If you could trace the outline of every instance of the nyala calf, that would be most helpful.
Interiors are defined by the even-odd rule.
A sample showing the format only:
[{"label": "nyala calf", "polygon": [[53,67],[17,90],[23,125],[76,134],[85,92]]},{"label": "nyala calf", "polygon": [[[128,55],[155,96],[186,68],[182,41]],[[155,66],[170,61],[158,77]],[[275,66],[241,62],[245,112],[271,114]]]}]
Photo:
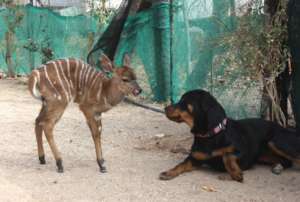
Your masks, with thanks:
[{"label": "nyala calf", "polygon": [[79,104],[79,108],[83,113],[90,129],[95,146],[97,162],[101,172],[106,172],[101,145],[101,131],[102,127],[101,120],[101,114],[121,102],[124,97],[129,94],[138,95],[142,91],[136,81],[136,76],[132,68],[130,68],[130,59],[128,55],[124,56],[122,67],[116,68],[110,59],[103,54],[100,58],[100,62],[102,67],[105,72],[111,72],[112,76],[110,79],[102,72],[98,71],[93,67],[77,59],[62,59],[51,61],[37,69],[33,70],[29,77],[28,86],[29,90],[34,97],[42,101],[42,107],[40,112],[36,119],[35,125],[35,129],[38,151],[39,160],[41,164],[45,164],[45,157],[42,138],[42,134],[44,133],[49,144],[52,152],[55,158],[58,172],[63,172],[62,158],[53,137],[53,130],[55,125],[59,120],[67,107],[68,103],[72,101]]}]

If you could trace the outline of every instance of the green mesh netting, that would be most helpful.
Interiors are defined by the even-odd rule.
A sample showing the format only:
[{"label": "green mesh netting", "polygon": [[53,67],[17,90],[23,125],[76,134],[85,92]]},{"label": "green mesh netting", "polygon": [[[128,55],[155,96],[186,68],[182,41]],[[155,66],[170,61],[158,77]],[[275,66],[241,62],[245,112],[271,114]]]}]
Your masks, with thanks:
[{"label": "green mesh netting", "polygon": [[[130,53],[132,58],[132,66],[137,72],[139,83],[143,88],[145,97],[158,101],[177,101],[185,91],[198,88],[203,88],[213,93],[226,109],[227,113],[234,118],[258,116],[260,108],[260,85],[254,84],[245,88],[240,86],[240,81],[244,79],[242,71],[233,72],[225,81],[221,79],[232,68],[225,62],[220,62],[220,58],[231,50],[217,43],[220,39],[235,30],[239,16],[235,15],[237,0],[176,0],[168,1],[158,0],[154,1],[146,0],[152,3],[152,8],[138,12],[131,12],[127,18],[124,26],[119,24],[122,29],[120,34],[116,33],[112,36],[120,37],[112,40],[118,41],[117,48],[107,49],[110,45],[114,44],[109,35],[105,35],[107,40],[100,43],[94,43],[94,49],[113,50],[113,52],[108,51],[108,55],[116,61],[117,65],[121,63],[124,53]],[[28,73],[30,69],[42,63],[44,56],[41,52],[41,48],[49,46],[54,52],[53,58],[70,57],[86,58],[93,42],[95,34],[101,25],[97,24],[97,20],[88,16],[63,17],[47,9],[35,8],[28,6],[20,9],[24,14],[24,18],[15,30],[15,35],[13,53],[13,65],[18,73]],[[11,10],[3,9],[0,13],[0,34],[1,52],[5,52],[5,34],[7,30],[6,15],[12,18],[16,16]],[[122,12],[126,11],[126,5],[133,5],[140,0],[123,0]],[[7,66],[4,53],[0,57],[0,69],[7,71]]]},{"label": "green mesh netting", "polygon": [[164,100],[170,96],[170,58],[171,53],[170,48],[170,20],[169,13],[170,5],[167,3],[163,3],[152,6],[152,8],[146,11],[138,13],[135,15],[128,18],[121,36],[121,38],[116,55],[116,63],[121,64],[123,54],[127,52],[132,53],[132,59],[134,63],[133,67],[137,68],[137,71],[139,75],[139,80],[143,82],[142,86],[144,87],[146,94],[153,95],[155,100]]},{"label": "green mesh netting", "polygon": [[51,50],[53,55],[52,58],[75,57],[85,59],[93,43],[95,34],[100,26],[97,23],[97,19],[84,15],[68,17],[62,16],[46,8],[38,8],[30,6],[23,7],[18,7],[14,9],[4,9],[0,10],[0,48],[1,52],[0,59],[0,69],[6,72],[7,70],[6,54],[7,44],[6,36],[8,33],[8,26],[13,26],[18,15],[23,17],[19,24],[14,28],[11,27],[12,33],[12,39],[9,46],[11,47],[13,66],[17,74],[27,74],[33,68],[41,64],[42,62],[47,61],[47,55],[43,54],[43,49],[47,48]]},{"label": "green mesh netting", "polygon": [[259,116],[261,96],[258,83],[245,87],[241,87],[242,72],[236,72],[229,78],[225,82],[220,79],[230,68],[224,63],[218,62],[220,57],[228,52],[226,47],[219,45],[218,41],[227,34],[235,30],[238,18],[233,15],[235,8],[235,0],[189,0],[185,1],[179,0],[174,0],[170,3],[166,2],[154,4],[150,10],[139,13],[133,16],[129,16],[125,25],[118,48],[116,56],[117,61],[121,62],[121,58],[126,51],[132,53],[134,65],[138,73],[138,78],[145,90],[145,94],[151,96],[155,100],[161,101],[165,100],[178,101],[181,95],[188,90],[200,88],[208,90],[225,106],[227,113],[231,116],[236,118],[254,116]]}]

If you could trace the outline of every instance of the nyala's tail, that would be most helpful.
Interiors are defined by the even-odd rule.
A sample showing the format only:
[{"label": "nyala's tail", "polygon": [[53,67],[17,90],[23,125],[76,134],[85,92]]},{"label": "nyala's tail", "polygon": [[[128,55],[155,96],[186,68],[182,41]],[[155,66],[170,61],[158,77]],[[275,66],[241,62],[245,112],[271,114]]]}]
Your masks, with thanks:
[{"label": "nyala's tail", "polygon": [[40,76],[39,71],[37,70],[33,70],[31,74],[29,75],[28,82],[28,88],[33,97],[35,97],[37,99],[42,100],[42,97],[39,90]]}]

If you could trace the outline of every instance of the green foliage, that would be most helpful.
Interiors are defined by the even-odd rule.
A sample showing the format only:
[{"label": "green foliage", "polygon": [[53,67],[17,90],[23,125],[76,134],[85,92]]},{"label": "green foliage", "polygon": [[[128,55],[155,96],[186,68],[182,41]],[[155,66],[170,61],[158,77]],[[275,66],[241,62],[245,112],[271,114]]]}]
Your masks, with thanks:
[{"label": "green foliage", "polygon": [[279,0],[276,13],[272,16],[267,15],[262,11],[261,7],[252,7],[260,2],[260,0],[253,0],[244,14],[237,19],[237,30],[223,38],[220,43],[228,50],[225,54],[223,54],[219,62],[223,64],[227,64],[229,71],[223,75],[222,81],[230,82],[231,78],[239,73],[243,79],[239,79],[240,85],[246,87],[258,83],[256,84],[263,83],[263,94],[266,94],[269,104],[267,105],[271,105],[272,111],[269,115],[271,119],[285,124],[284,118],[278,104],[278,97],[275,84],[275,78],[286,68],[286,64],[289,57],[289,51],[287,45],[287,17],[286,10],[287,0]]},{"label": "green foliage", "polygon": [[26,6],[14,6],[0,10],[0,68],[7,74],[15,72],[17,74],[27,74],[34,68],[43,63],[55,58],[74,57],[85,59],[88,52],[88,36],[92,34],[91,39],[95,34],[99,26],[100,26],[96,19],[88,15],[70,16],[62,16],[46,8],[39,8],[28,5]]},{"label": "green foliage", "polygon": [[[288,57],[288,47],[286,46],[287,36],[287,25],[286,6],[286,0],[280,0],[281,8],[274,16],[270,17],[265,15],[260,9],[250,8],[248,10],[245,14],[237,19],[238,26],[236,31],[226,36],[221,40],[221,44],[225,47],[227,47],[228,52],[223,57],[222,62],[226,61],[229,66],[235,68],[242,68],[252,79],[258,80],[262,78],[272,78],[272,80],[281,72],[282,72]],[[252,0],[256,2],[259,0]]]},{"label": "green foliage", "polygon": [[14,33],[16,28],[19,26],[22,21],[24,17],[24,13],[17,8],[11,8],[6,16],[4,16],[5,22],[7,26],[9,31]]},{"label": "green foliage", "polygon": [[115,12],[115,10],[114,9],[110,9],[106,7],[108,0],[88,0],[87,3],[88,3],[91,10],[92,15],[96,16],[99,20],[100,25],[101,24],[107,24],[110,18]]},{"label": "green foliage", "polygon": [[4,36],[6,50],[5,48],[5,60],[7,67],[7,74],[12,77],[15,76],[15,67],[14,65],[15,61],[13,61],[12,57],[16,50],[16,40],[15,33],[16,29],[21,23],[24,17],[24,13],[17,8],[11,1],[7,1],[3,2],[9,9],[6,15],[3,16],[4,22],[6,24],[7,30],[5,33],[5,38]]},{"label": "green foliage", "polygon": [[13,0],[0,0],[0,5],[8,6],[13,4]]}]

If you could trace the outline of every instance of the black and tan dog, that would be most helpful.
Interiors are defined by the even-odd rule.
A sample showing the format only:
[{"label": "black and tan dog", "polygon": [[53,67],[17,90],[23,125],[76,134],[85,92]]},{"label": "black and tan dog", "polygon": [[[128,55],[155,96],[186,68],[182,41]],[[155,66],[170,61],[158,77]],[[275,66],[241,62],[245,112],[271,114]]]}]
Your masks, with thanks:
[{"label": "black and tan dog", "polygon": [[[248,169],[256,163],[265,163],[273,165],[281,165],[284,167],[289,167],[294,163],[300,164],[300,140],[293,131],[284,128],[275,123],[260,119],[252,119],[234,120],[227,117],[223,108],[212,95],[203,90],[194,90],[184,94],[179,102],[173,105],[166,107],[165,112],[167,117],[171,120],[177,122],[184,122],[191,128],[191,132],[194,136],[194,141],[189,156],[181,163],[166,172],[162,172],[159,176],[161,180],[169,180],[185,172],[191,171],[204,164],[219,170],[225,170],[230,174],[231,178],[239,182],[243,181],[243,175],[242,170]],[[273,172],[277,170],[274,166]]]}]

